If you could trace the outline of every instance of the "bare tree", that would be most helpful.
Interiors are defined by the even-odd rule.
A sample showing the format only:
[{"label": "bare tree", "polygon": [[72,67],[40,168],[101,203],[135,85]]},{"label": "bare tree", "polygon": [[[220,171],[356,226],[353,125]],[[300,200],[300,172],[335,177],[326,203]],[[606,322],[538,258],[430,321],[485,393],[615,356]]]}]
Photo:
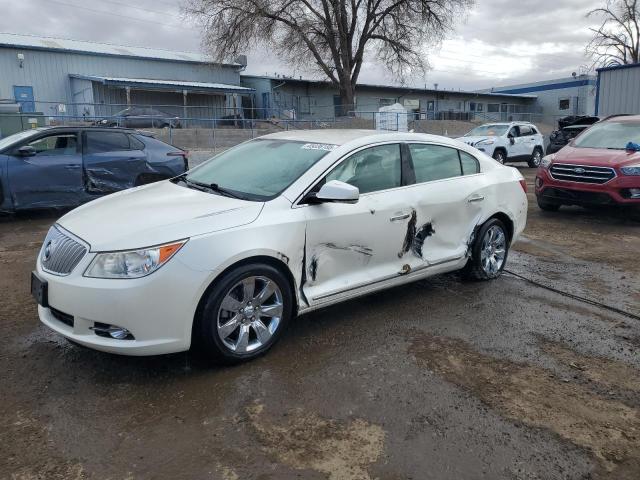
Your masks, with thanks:
[{"label": "bare tree", "polygon": [[186,13],[201,22],[204,28],[204,45],[218,60],[261,45],[269,48],[291,64],[308,69],[314,65],[339,90],[344,111],[354,110],[354,90],[364,62],[370,56],[374,56],[401,80],[414,71],[423,71],[427,64],[423,50],[424,46],[438,44],[446,33],[452,29],[455,19],[472,4],[474,0],[187,0]]},{"label": "bare tree", "polygon": [[591,55],[597,65],[640,63],[640,0],[607,0],[605,7],[595,9],[589,12],[586,16],[596,16],[601,18],[602,22],[599,28],[591,28],[594,36],[587,46],[587,53]]}]

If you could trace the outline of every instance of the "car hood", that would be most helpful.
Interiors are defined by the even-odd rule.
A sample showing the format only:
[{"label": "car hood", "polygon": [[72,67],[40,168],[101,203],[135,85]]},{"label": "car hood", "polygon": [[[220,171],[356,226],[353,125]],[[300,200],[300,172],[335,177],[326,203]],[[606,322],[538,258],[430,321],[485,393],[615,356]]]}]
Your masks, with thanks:
[{"label": "car hood", "polygon": [[495,142],[496,137],[494,136],[464,136],[456,139],[457,140],[462,142],[473,146],[474,145],[481,141],[488,140],[494,140]]},{"label": "car hood", "polygon": [[98,199],[73,210],[61,218],[57,223],[61,226],[89,243],[92,251],[102,251],[132,249],[156,245],[180,239],[245,225],[254,221],[262,210],[264,203],[241,200],[187,188],[168,181],[156,183],[123,191]]},{"label": "car hood", "polygon": [[624,150],[603,149],[589,148],[577,148],[569,144],[556,153],[553,162],[556,163],[562,163],[599,166],[619,168],[626,165],[635,164],[640,164],[640,152]]}]

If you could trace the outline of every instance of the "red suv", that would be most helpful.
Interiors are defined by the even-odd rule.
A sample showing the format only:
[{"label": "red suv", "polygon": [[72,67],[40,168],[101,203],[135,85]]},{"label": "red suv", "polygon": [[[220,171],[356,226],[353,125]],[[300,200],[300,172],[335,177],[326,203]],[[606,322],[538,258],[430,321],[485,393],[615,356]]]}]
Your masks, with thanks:
[{"label": "red suv", "polygon": [[562,205],[594,206],[599,205],[640,205],[640,115],[632,116],[613,116],[591,126],[556,153],[543,158],[538,169],[535,182],[535,191],[539,207],[544,210],[555,211]]}]

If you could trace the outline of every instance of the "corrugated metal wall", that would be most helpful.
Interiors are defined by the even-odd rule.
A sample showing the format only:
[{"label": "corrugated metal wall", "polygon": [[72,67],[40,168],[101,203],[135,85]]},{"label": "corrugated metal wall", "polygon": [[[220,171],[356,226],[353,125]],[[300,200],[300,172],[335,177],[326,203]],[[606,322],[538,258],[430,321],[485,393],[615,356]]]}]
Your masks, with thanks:
[{"label": "corrugated metal wall", "polygon": [[[211,64],[200,64],[181,62],[72,53],[0,47],[0,98],[13,98],[13,85],[32,86],[36,102],[53,102],[72,103],[73,99],[69,74],[81,74],[102,76],[222,83],[240,86],[240,77],[235,68]],[[21,52],[25,57],[21,69],[17,56]]]},{"label": "corrugated metal wall", "polygon": [[604,116],[624,113],[631,114],[640,114],[640,65],[634,67],[605,70],[600,72],[598,103],[598,116]]}]

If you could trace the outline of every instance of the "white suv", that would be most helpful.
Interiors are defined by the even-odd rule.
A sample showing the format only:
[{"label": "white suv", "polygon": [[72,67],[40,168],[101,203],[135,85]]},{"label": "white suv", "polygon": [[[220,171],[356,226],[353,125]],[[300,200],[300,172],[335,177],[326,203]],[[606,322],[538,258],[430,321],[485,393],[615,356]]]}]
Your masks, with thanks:
[{"label": "white suv", "polygon": [[457,139],[480,150],[501,163],[516,161],[527,161],[530,167],[537,168],[544,154],[544,139],[538,128],[529,122],[501,122],[483,124],[475,128],[463,136]]}]

